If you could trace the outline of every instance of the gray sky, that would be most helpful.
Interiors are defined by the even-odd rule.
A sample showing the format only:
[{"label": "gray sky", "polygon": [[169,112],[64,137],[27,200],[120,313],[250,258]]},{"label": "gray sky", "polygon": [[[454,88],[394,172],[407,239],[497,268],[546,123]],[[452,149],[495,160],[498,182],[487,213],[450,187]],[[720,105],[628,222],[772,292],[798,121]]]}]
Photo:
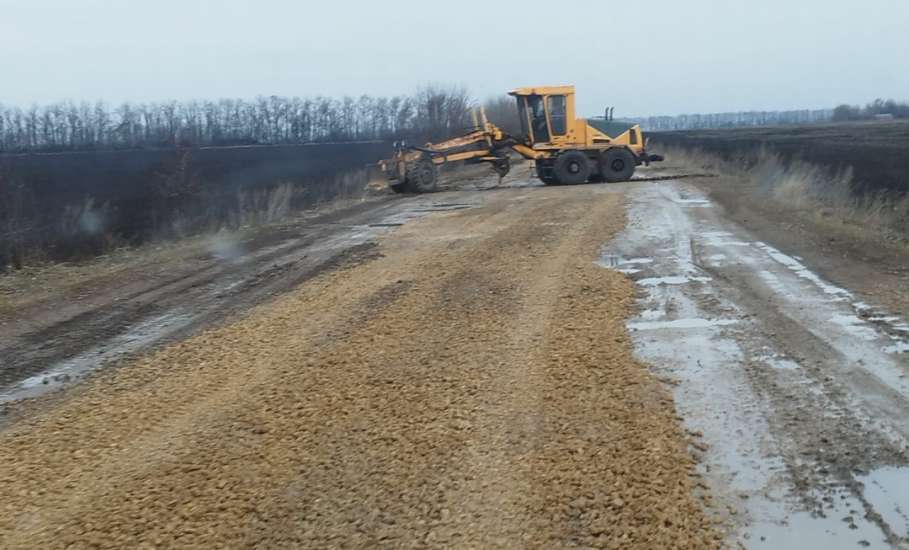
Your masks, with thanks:
[{"label": "gray sky", "polygon": [[616,115],[823,107],[845,102],[863,103],[878,97],[909,99],[909,0],[653,0],[622,3],[615,0],[531,1],[343,0],[0,0],[0,103],[25,105],[65,99],[123,101],[287,95],[391,95],[408,93],[424,82],[464,84],[480,99],[524,85],[576,84],[581,115],[599,114],[605,104],[617,105]]}]

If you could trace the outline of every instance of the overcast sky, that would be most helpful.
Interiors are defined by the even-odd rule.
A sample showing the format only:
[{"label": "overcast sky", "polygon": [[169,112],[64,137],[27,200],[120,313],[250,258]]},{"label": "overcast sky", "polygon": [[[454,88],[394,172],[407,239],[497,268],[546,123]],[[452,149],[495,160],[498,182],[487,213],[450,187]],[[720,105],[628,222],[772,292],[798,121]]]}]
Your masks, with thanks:
[{"label": "overcast sky", "polygon": [[26,105],[65,99],[123,101],[287,95],[406,95],[425,82],[464,84],[478,100],[525,85],[576,84],[581,115],[600,114],[604,105],[617,105],[616,116],[826,107],[845,102],[863,103],[878,97],[909,99],[909,0],[658,0],[623,2],[612,0],[529,1],[421,0],[117,0],[0,0],[0,103]]}]

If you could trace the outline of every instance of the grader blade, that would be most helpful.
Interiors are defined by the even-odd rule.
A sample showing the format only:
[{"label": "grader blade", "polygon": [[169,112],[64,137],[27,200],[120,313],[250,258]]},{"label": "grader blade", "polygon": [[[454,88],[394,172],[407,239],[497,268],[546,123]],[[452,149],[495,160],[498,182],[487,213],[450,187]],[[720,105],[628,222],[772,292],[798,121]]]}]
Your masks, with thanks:
[{"label": "grader blade", "polygon": [[392,185],[384,168],[379,164],[371,164],[366,166],[367,176],[367,189],[378,191],[383,191],[389,189]]}]

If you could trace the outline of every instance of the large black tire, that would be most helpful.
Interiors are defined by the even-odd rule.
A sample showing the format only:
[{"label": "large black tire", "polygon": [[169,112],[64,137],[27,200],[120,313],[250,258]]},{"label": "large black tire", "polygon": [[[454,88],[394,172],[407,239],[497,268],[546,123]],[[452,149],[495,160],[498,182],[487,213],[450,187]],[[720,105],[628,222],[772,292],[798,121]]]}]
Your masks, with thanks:
[{"label": "large black tire", "polygon": [[425,157],[408,165],[406,179],[406,189],[411,192],[416,193],[428,193],[437,191],[437,170],[435,165],[429,157]]},{"label": "large black tire", "polygon": [[536,160],[535,163],[536,172],[539,179],[546,185],[553,185],[557,183],[555,179],[552,174],[552,167],[540,160]]},{"label": "large black tire", "polygon": [[579,151],[568,151],[561,154],[557,157],[553,166],[553,173],[557,182],[561,184],[579,184],[587,182],[590,175],[590,162],[587,156],[583,153]]},{"label": "large black tire", "polygon": [[631,178],[634,173],[636,165],[636,161],[634,155],[626,149],[615,148],[607,150],[600,158],[600,174],[605,181],[611,183],[627,181]]}]

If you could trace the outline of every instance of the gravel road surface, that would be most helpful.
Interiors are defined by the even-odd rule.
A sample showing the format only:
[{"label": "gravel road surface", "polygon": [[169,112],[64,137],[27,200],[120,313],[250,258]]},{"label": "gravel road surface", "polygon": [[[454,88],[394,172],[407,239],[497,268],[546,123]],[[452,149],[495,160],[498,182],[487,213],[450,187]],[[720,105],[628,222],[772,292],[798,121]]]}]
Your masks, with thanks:
[{"label": "gravel road surface", "polygon": [[[244,312],[114,368],[104,369],[63,393],[8,405],[10,419],[0,434],[0,548],[243,547],[556,547],[707,548],[719,546],[722,534],[706,511],[704,488],[669,390],[633,354],[625,323],[635,310],[634,284],[622,274],[597,264],[603,246],[622,230],[626,218],[622,186],[594,185],[445,193],[408,201],[410,211],[423,204],[429,211],[380,225],[387,231],[360,235],[358,253]],[[307,259],[285,267],[300,282]],[[193,290],[186,294],[185,309],[192,307]]]},{"label": "gravel road surface", "polygon": [[379,198],[238,238],[221,236],[174,252],[154,253],[62,285],[51,278],[12,298],[18,309],[0,322],[0,548],[242,547],[669,548],[908,548],[909,534],[909,324],[898,304],[909,303],[907,289],[886,279],[860,288],[825,276],[824,265],[848,273],[874,273],[874,262],[832,257],[829,250],[811,251],[799,237],[761,240],[737,223],[692,181],[651,169],[651,180],[615,185],[541,187],[519,166],[498,189],[488,177],[446,184],[445,191],[428,196]]}]

